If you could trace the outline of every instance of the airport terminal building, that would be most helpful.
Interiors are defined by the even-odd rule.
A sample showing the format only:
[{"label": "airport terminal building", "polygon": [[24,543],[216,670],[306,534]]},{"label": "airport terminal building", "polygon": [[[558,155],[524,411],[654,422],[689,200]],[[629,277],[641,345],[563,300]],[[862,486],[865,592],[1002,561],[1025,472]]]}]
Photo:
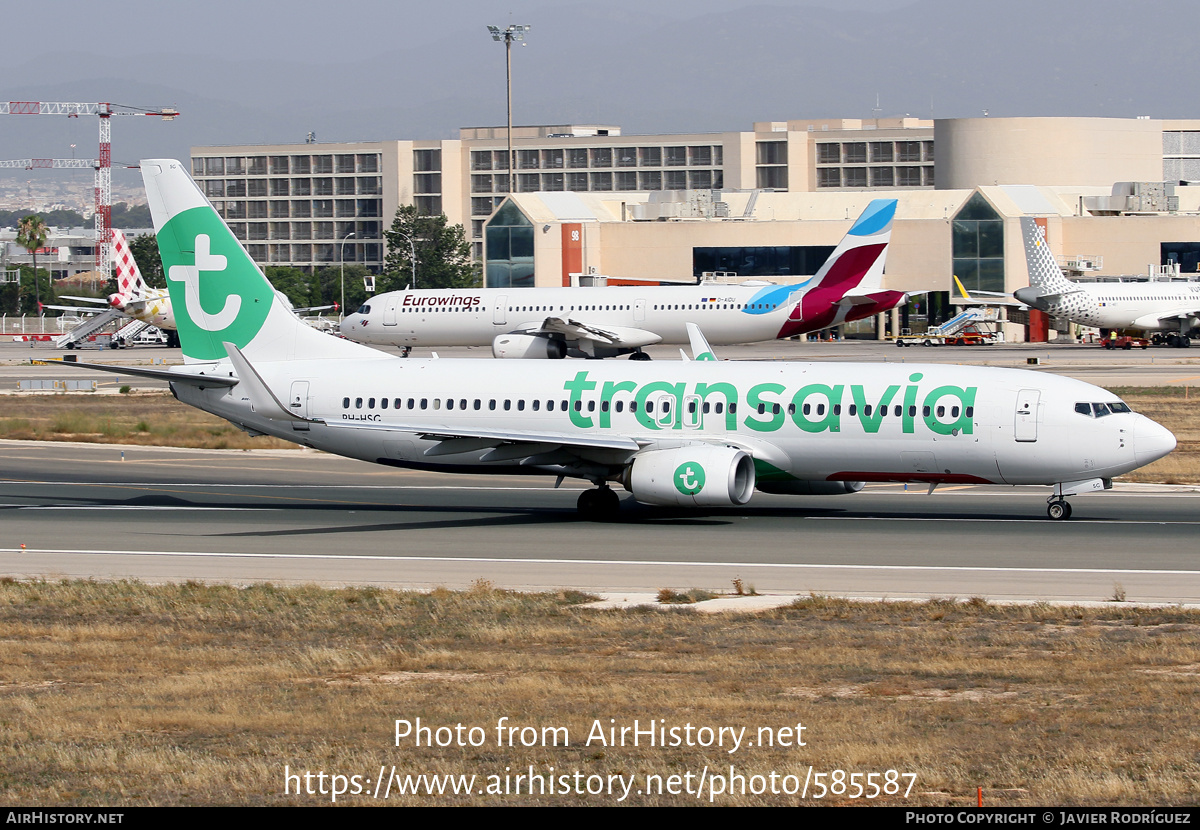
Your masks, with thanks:
[{"label": "airport terminal building", "polygon": [[[313,268],[347,261],[380,270],[385,256],[383,237],[399,204],[411,204],[464,226],[490,287],[561,285],[592,276],[680,282],[700,278],[797,280],[811,275],[871,198],[890,197],[900,200],[884,284],[887,288],[925,292],[897,320],[876,322],[869,334],[882,336],[884,327],[918,326],[951,313],[953,274],[969,289],[1010,292],[1028,283],[1018,219],[1028,214],[1046,219],[1051,249],[1083,275],[1143,274],[1164,267],[1195,274],[1200,260],[1200,185],[1200,128],[1200,120],[1085,118],[989,118],[930,120],[907,118],[871,120],[834,119],[755,123],[749,132],[624,137],[614,125],[561,125],[513,128],[514,169],[509,171],[505,128],[463,128],[458,139],[334,144],[256,145],[192,148],[192,174],[258,263]],[[1042,338],[1049,333],[1017,311],[1004,329],[1008,339]]]}]

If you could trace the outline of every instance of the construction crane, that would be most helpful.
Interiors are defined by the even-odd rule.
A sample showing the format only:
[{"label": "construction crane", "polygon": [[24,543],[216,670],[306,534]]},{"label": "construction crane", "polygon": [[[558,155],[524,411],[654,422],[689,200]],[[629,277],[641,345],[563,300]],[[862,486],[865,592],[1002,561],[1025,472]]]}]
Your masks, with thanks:
[{"label": "construction crane", "polygon": [[76,159],[22,159],[0,160],[0,169],[24,169],[28,170],[37,169],[66,168],[83,169],[90,169],[99,166],[99,161],[95,159]]},{"label": "construction crane", "polygon": [[[52,167],[95,166],[95,224],[97,239],[95,264],[98,271],[108,268],[112,258],[111,225],[111,116],[157,116],[166,121],[172,120],[180,113],[171,107],[157,110],[148,110],[106,103],[28,102],[0,102],[0,115],[55,115],[75,118],[93,114],[99,118],[99,160],[79,160],[87,164],[52,163]],[[35,160],[41,162],[67,162],[67,160]]]}]

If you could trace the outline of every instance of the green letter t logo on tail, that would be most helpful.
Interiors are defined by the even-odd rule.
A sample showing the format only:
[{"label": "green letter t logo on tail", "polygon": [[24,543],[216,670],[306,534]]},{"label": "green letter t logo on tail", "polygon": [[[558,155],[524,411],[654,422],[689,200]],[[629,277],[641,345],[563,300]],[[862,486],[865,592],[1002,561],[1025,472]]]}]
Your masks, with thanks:
[{"label": "green letter t logo on tail", "polygon": [[224,341],[244,349],[263,326],[274,299],[274,292],[253,262],[219,217],[208,207],[198,207],[183,212],[172,218],[158,233],[159,247],[167,277],[172,306],[185,357],[198,360],[217,360],[225,357]]}]

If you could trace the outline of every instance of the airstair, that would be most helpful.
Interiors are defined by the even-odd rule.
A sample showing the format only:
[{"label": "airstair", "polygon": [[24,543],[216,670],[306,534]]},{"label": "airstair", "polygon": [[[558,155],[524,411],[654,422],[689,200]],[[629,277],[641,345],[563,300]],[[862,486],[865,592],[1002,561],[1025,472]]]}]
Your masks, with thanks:
[{"label": "airstair", "polygon": [[131,319],[129,322],[119,328],[114,334],[113,338],[115,343],[119,344],[119,347],[124,346],[131,345],[135,337],[143,331],[150,327],[151,323],[136,319]]},{"label": "airstair", "polygon": [[927,330],[928,335],[940,337],[949,337],[957,334],[969,326],[978,324],[982,322],[995,322],[998,318],[997,308],[993,307],[971,307],[965,309],[957,315],[939,326],[931,327]]},{"label": "airstair", "polygon": [[88,319],[56,339],[55,344],[57,348],[71,349],[86,338],[98,332],[113,321],[127,317],[120,310],[110,308]]}]

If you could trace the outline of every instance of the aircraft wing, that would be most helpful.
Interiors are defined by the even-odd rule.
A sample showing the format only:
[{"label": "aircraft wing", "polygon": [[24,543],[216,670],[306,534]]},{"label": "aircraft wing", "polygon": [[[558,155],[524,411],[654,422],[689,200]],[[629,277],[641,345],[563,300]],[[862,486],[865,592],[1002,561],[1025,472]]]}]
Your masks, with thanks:
[{"label": "aircraft wing", "polygon": [[337,308],[337,303],[334,304],[311,307],[293,308],[292,311],[298,315],[309,314]]},{"label": "aircraft wing", "polygon": [[1133,321],[1132,328],[1148,328],[1153,327],[1150,323],[1170,323],[1190,317],[1200,316],[1200,308],[1194,307],[1181,307],[1163,312],[1157,312],[1146,315]]},{"label": "aircraft wing", "polygon": [[106,309],[98,307],[84,307],[66,306],[43,304],[42,308],[79,314],[94,315],[104,313]]},{"label": "aircraft wing", "polygon": [[526,333],[560,334],[569,340],[588,340],[610,346],[625,348],[638,348],[660,342],[661,336],[647,330],[629,327],[595,326],[579,320],[563,316],[547,317],[538,328],[525,329]]},{"label": "aircraft wing", "polygon": [[58,295],[63,299],[75,302],[80,302],[98,305],[101,306],[109,306],[109,300],[102,298],[75,296]]},{"label": "aircraft wing", "polygon": [[426,455],[441,455],[468,451],[465,444],[470,443],[474,450],[506,444],[548,446],[581,449],[608,449],[635,452],[643,446],[634,439],[619,435],[601,436],[548,432],[515,430],[475,429],[416,422],[386,424],[374,423],[366,424],[349,421],[337,421],[326,424],[335,428],[366,428],[414,434],[426,439],[440,441],[439,445],[426,452]]}]

